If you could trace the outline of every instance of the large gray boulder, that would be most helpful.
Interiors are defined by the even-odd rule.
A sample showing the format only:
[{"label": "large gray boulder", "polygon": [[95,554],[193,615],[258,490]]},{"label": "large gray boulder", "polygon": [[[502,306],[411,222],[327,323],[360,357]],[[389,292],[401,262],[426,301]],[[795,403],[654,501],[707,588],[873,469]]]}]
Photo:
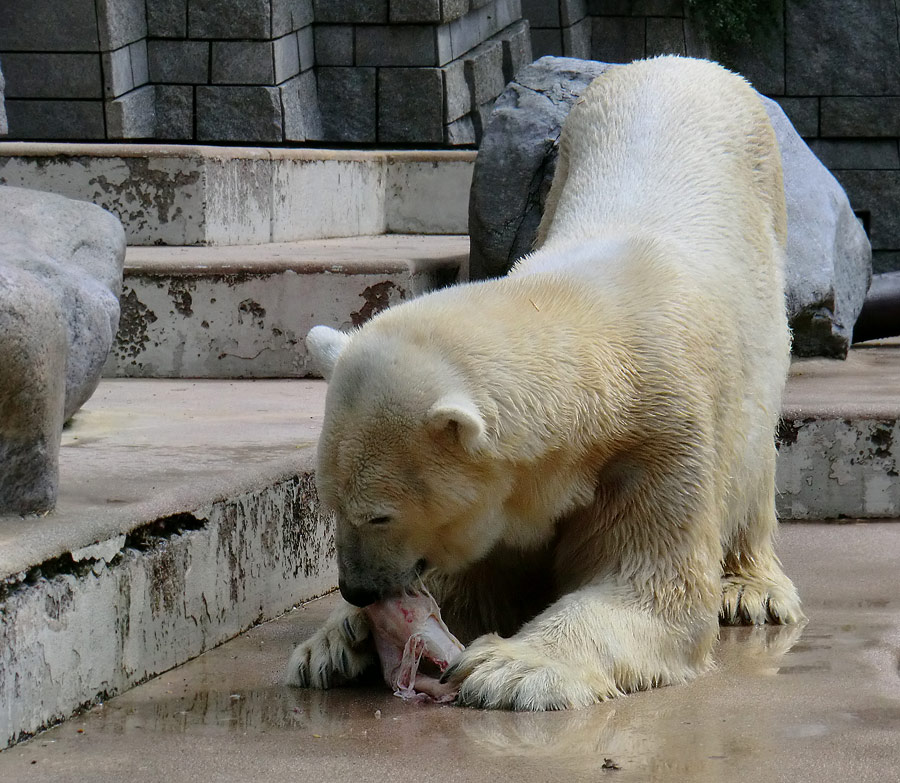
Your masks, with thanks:
[{"label": "large gray boulder", "polygon": [[42,512],[52,508],[56,498],[58,448],[63,423],[88,399],[98,385],[101,371],[117,329],[125,247],[124,229],[115,217],[96,206],[47,193],[0,186],[0,513]]},{"label": "large gray boulder", "polygon": [[[470,200],[469,226],[471,238],[470,279],[480,279],[505,274],[517,258],[532,250],[546,197],[555,171],[560,130],[571,105],[591,81],[612,65],[569,58],[544,57],[521,71],[497,100],[476,161]],[[763,98],[782,151],[788,218],[787,277],[787,303],[796,354],[845,357],[851,342],[853,325],[861,309],[871,277],[871,249],[864,231],[854,214],[842,188],[801,139],[775,101]]]}]

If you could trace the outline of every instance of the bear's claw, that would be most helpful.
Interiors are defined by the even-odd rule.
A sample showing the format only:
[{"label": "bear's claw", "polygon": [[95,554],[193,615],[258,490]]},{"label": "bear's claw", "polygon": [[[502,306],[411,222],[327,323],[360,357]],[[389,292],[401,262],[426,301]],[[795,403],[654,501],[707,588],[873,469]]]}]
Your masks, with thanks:
[{"label": "bear's claw", "polygon": [[509,709],[521,711],[540,711],[584,707],[616,694],[615,687],[607,683],[597,689],[568,665],[549,659],[523,641],[506,640],[494,635],[489,635],[480,639],[460,655],[456,662],[446,671],[442,680],[458,684],[457,703],[466,706],[488,709]]},{"label": "bear's claw", "polygon": [[326,689],[360,677],[375,661],[374,649],[364,643],[370,635],[367,619],[361,610],[348,605],[337,610],[311,638],[295,648],[289,661],[285,678],[287,683],[295,686]]},{"label": "bear's claw", "polygon": [[777,624],[796,624],[806,619],[801,609],[799,598],[792,583],[782,575],[778,578],[768,578],[739,575],[729,575],[722,579],[722,601],[720,611],[720,619],[724,624],[735,625],[745,624],[760,625],[770,622]]}]

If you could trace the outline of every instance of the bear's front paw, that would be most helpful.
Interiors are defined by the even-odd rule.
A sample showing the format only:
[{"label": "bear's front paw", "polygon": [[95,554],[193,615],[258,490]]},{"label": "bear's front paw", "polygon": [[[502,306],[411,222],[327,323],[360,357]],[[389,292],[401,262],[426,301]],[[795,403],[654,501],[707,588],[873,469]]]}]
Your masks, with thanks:
[{"label": "bear's front paw", "polygon": [[370,630],[367,618],[361,610],[347,604],[339,607],[332,613],[321,628],[308,640],[295,648],[289,660],[285,678],[288,685],[326,689],[357,678],[376,662],[376,658],[370,637]]},{"label": "bear's front paw", "polygon": [[459,689],[456,702],[466,706],[493,709],[509,709],[523,711],[556,710],[589,706],[615,694],[615,686],[605,678],[580,672],[570,665],[551,659],[542,651],[521,640],[501,638],[495,635],[487,635],[477,640],[457,658],[441,679],[454,683]]}]

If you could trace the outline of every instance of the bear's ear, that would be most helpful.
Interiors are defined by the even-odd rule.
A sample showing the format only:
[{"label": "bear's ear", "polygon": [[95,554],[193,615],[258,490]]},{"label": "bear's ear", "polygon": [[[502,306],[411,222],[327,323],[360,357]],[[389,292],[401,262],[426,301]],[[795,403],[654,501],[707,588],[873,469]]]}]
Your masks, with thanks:
[{"label": "bear's ear", "polygon": [[487,430],[483,417],[473,401],[464,394],[456,393],[448,393],[436,401],[427,413],[427,426],[433,432],[452,431],[459,442],[468,452],[473,453],[487,445]]},{"label": "bear's ear", "polygon": [[326,326],[316,326],[307,334],[306,341],[307,348],[317,368],[326,380],[330,379],[334,367],[340,354],[350,340],[349,335]]}]

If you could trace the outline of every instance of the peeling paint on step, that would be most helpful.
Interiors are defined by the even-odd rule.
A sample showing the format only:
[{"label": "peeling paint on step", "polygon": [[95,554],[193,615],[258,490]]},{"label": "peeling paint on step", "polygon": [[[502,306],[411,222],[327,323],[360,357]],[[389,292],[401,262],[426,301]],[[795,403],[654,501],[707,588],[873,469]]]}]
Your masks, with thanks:
[{"label": "peeling paint on step", "polygon": [[320,510],[311,475],[304,474],[183,514],[150,523],[135,534],[98,543],[59,558],[60,563],[5,582],[0,599],[0,729],[3,747],[71,715],[81,707],[109,697],[175,666],[232,637],[261,620],[277,616],[298,603],[332,590],[336,582],[332,517]]}]

